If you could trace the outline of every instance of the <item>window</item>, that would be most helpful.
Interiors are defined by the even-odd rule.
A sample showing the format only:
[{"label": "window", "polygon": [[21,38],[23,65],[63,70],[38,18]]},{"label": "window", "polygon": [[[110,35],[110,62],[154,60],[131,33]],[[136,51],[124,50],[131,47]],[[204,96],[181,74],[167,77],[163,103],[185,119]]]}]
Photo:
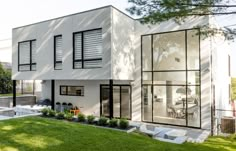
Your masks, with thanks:
[{"label": "window", "polygon": [[92,30],[79,32],[74,33],[73,36],[73,67],[74,69],[91,68],[98,68],[102,67],[102,29],[96,29]]},{"label": "window", "polygon": [[62,35],[56,35],[58,36],[54,36],[54,69],[57,70],[61,70],[62,68]]},{"label": "window", "polygon": [[154,34],[143,35],[141,38],[142,44],[141,54],[142,58],[142,97],[142,120],[149,122],[160,123],[193,127],[201,127],[201,111],[201,99],[200,92],[201,88],[200,59],[200,36],[197,34],[199,29],[190,29],[188,30],[184,30],[169,32]]},{"label": "window", "polygon": [[60,95],[76,96],[84,96],[84,87],[82,86],[60,86]]},{"label": "window", "polygon": [[28,40],[30,41],[19,42],[18,45],[18,71],[35,71],[36,69],[36,40]]}]

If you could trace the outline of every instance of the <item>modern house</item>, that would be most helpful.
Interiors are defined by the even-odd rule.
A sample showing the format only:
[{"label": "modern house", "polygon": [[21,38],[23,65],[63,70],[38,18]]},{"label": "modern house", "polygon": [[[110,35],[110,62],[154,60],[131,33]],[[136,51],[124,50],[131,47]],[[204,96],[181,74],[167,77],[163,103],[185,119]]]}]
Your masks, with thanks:
[{"label": "modern house", "polygon": [[213,126],[216,113],[216,109],[229,109],[230,91],[230,68],[229,64],[230,56],[230,51],[227,44],[222,37],[204,37],[198,34],[201,29],[197,28],[200,25],[213,24],[213,18],[206,16],[195,18],[188,18],[182,26],[172,21],[164,22],[158,25],[143,25],[138,21],[128,16],[112,6],[104,7],[57,18],[19,27],[13,29],[13,47],[12,64],[13,80],[42,80],[42,97],[51,99],[53,109],[56,102],[67,102],[79,107],[83,113],[87,115],[92,114],[96,116],[103,116],[122,118],[127,118],[133,121],[137,121],[197,128],[206,129],[210,130]]}]

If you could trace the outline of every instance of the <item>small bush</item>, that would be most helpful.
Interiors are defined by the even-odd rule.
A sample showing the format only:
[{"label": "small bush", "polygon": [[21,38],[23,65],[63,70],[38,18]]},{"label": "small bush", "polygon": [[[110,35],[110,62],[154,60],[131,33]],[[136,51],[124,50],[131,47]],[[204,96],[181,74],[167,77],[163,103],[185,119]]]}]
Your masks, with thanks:
[{"label": "small bush", "polygon": [[88,117],[87,115],[87,120],[89,124],[93,124],[95,117],[93,115],[89,115]]},{"label": "small bush", "polygon": [[53,117],[57,114],[56,113],[54,110],[50,109],[48,111],[48,115],[49,117]]},{"label": "small bush", "polygon": [[122,129],[127,129],[129,125],[129,124],[128,120],[124,119],[120,119],[119,123],[119,127]]},{"label": "small bush", "polygon": [[80,122],[84,122],[85,120],[85,115],[81,113],[79,113],[78,116],[78,121]]},{"label": "small bush", "polygon": [[73,114],[71,113],[67,113],[64,115],[65,119],[66,119],[70,121],[73,119]]},{"label": "small bush", "polygon": [[108,118],[104,117],[100,117],[98,121],[98,125],[102,126],[106,126],[107,124]]},{"label": "small bush", "polygon": [[109,126],[112,127],[117,127],[118,123],[118,120],[114,118],[109,121]]},{"label": "small bush", "polygon": [[56,118],[59,119],[64,119],[64,113],[62,112],[60,112],[56,114]]},{"label": "small bush", "polygon": [[47,116],[48,114],[49,109],[47,108],[43,108],[41,111],[43,116]]}]

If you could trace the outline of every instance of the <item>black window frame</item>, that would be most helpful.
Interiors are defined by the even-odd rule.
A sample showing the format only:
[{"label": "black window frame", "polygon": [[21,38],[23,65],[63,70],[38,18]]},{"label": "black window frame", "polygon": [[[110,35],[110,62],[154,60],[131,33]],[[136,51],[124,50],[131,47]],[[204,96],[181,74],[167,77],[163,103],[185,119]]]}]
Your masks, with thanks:
[{"label": "black window frame", "polygon": [[[94,28],[96,29],[85,30],[83,31],[73,32],[73,69],[86,69],[99,68],[103,68],[101,67],[89,67],[85,68],[84,66],[84,62],[89,61],[93,61],[102,60],[102,58],[85,59],[84,58],[84,33],[86,32],[98,30],[102,30],[102,28]],[[75,35],[77,34],[81,34],[81,59],[75,59]],[[82,66],[81,64],[81,68],[75,68],[75,63],[77,62],[81,62]]]},{"label": "black window frame", "polygon": [[[81,95],[76,95],[68,94],[68,87],[79,87],[83,89],[83,91],[84,91],[84,86],[78,86],[64,85],[60,85],[60,95],[69,96],[77,96],[84,96],[84,93],[83,94],[83,95],[82,94],[81,92]],[[66,89],[66,94],[62,94],[61,91],[62,93],[62,87],[65,87]]]},{"label": "black window frame", "polygon": [[[197,30],[199,34],[200,32],[200,28],[191,28],[193,29],[188,29],[180,30],[165,32],[157,33],[153,33],[149,34],[141,35],[141,115],[142,113],[141,120],[142,122],[153,123],[168,125],[171,125],[185,127],[196,128],[200,129],[202,127],[202,123],[201,104],[201,39],[200,34],[196,35],[198,36],[199,46],[199,68],[197,69],[188,69],[188,64],[187,60],[188,54],[188,47],[187,49],[188,39],[187,32],[193,30]],[[187,88],[189,87],[187,86],[192,86],[199,87],[200,91],[199,93],[200,119],[199,118],[200,122],[199,128],[198,126],[189,126],[188,122],[188,118],[187,113],[186,116],[186,124],[184,125],[180,125],[168,123],[164,123],[154,122],[153,117],[153,101],[154,99],[153,90],[155,86],[184,86]],[[185,54],[186,52],[185,59],[185,70],[154,70],[153,67],[153,49],[154,51],[153,44],[153,37],[154,35],[163,34],[173,33],[176,32],[185,32]],[[170,85],[164,84],[166,85],[160,84],[155,84],[153,83],[154,79],[154,73],[163,72],[181,72],[179,71],[185,72],[186,76],[186,84],[174,84]],[[144,113],[143,112],[143,87],[145,86],[151,86],[152,100],[152,114],[151,121],[144,120],[143,117]],[[146,36],[151,36],[151,59],[152,57],[151,66],[151,70],[145,71],[143,71],[143,37],[145,37]],[[188,84],[188,73],[192,71],[199,72],[199,84]],[[143,83],[143,73],[148,73],[151,72],[152,74],[151,80],[152,82],[151,84],[147,84]],[[186,113],[188,109],[186,107]]]},{"label": "black window frame", "polygon": [[[119,96],[120,102],[120,117],[114,117],[120,119],[124,118],[122,116],[122,96],[121,98],[122,92],[121,94],[122,90],[122,87],[129,87],[130,89],[130,95],[129,93],[130,97],[129,95],[130,99],[130,105],[129,103],[130,111],[130,117],[125,119],[131,120],[132,118],[132,86],[129,84],[113,84],[112,87],[119,87],[120,97]],[[102,87],[108,87],[108,88],[110,92],[109,85],[107,84],[100,84],[100,116],[104,116],[102,114]],[[109,105],[109,109],[112,110],[110,109],[114,106]]]},{"label": "black window frame", "polygon": [[60,69],[56,69],[56,65],[57,63],[61,63],[62,65],[62,61],[57,61],[56,58],[56,38],[58,37],[62,37],[61,33],[60,35],[55,35],[54,38],[54,70],[62,70],[62,68]]},{"label": "black window frame", "polygon": [[[32,42],[35,41],[36,43],[36,39],[31,39],[33,40],[27,40],[18,42],[18,72],[33,71],[36,71],[36,67],[35,70],[32,69],[32,66],[35,65],[35,67],[37,63],[35,61],[33,64],[32,59]],[[26,43],[24,42],[29,42],[30,44],[30,63],[28,64],[20,64],[20,44],[22,43]],[[20,66],[26,66],[24,65],[30,66],[30,69],[28,70],[20,70]]]}]

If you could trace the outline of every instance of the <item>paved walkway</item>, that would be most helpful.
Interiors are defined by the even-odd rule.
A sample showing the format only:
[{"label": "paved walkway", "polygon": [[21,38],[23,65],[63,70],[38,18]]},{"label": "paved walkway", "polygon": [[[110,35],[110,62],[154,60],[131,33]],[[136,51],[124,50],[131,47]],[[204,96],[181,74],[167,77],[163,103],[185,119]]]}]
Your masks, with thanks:
[{"label": "paved walkway", "polygon": [[186,130],[187,132],[186,136],[188,137],[187,140],[187,142],[198,143],[202,143],[207,139],[210,134],[210,131],[208,130],[197,129],[184,127],[173,126],[165,125],[155,124],[139,122],[130,121],[130,125],[135,126],[138,128],[139,128],[141,124],[145,124],[149,130],[154,130],[155,127],[158,127],[169,128],[173,130],[173,129],[177,129]]}]

